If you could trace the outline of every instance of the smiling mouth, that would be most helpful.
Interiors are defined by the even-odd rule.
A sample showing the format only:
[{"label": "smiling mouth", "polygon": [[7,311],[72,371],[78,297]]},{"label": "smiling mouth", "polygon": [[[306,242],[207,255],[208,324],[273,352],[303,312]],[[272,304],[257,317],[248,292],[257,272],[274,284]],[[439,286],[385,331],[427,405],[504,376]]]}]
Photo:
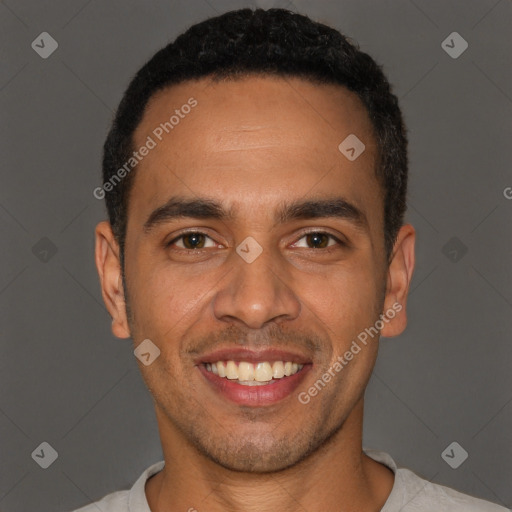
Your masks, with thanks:
[{"label": "smiling mouth", "polygon": [[264,361],[253,364],[252,362],[228,360],[209,363],[202,363],[207,371],[217,376],[237,383],[246,386],[263,386],[273,384],[285,378],[298,373],[305,365],[290,361]]}]

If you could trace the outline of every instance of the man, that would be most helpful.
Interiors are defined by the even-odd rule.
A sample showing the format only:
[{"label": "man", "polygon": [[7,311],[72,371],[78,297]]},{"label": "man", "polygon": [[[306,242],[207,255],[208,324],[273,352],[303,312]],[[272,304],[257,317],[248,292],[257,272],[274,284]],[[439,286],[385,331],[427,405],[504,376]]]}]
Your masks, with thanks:
[{"label": "man", "polygon": [[80,511],[126,512],[223,511],[353,511],[384,512],[499,511],[505,508],[429,482],[409,470],[397,467],[388,453],[362,449],[363,396],[377,357],[379,336],[393,337],[405,330],[407,296],[414,266],[415,228],[403,223],[407,181],[406,134],[398,104],[379,66],[335,30],[285,10],[242,9],[197,24],[155,55],[136,75],[124,95],[104,148],[103,183],[94,194],[105,198],[110,219],[96,227],[96,264],[115,336],[133,339],[142,375],[154,400],[164,459],[144,471],[131,490],[114,493]]}]

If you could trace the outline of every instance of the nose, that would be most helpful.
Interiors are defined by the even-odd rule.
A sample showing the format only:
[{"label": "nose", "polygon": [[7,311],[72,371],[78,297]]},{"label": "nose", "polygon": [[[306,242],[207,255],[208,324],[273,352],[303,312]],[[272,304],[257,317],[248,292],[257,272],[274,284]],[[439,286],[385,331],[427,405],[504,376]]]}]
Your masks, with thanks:
[{"label": "nose", "polygon": [[249,263],[235,252],[230,255],[233,270],[227,274],[226,279],[222,281],[223,285],[215,295],[213,301],[213,306],[215,317],[223,322],[238,322],[251,329],[260,329],[268,323],[296,319],[300,313],[301,305],[292,288],[291,278],[279,256],[268,249],[263,248],[261,254],[253,261]]}]

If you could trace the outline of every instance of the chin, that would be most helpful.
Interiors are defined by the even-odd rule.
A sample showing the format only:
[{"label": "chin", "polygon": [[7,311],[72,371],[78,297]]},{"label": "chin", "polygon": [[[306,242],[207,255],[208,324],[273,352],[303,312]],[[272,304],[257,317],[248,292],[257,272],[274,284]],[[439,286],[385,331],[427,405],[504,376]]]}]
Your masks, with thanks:
[{"label": "chin", "polygon": [[306,439],[291,435],[280,439],[266,435],[256,440],[253,435],[250,439],[235,439],[234,437],[214,440],[211,438],[204,442],[199,441],[194,443],[203,455],[222,467],[231,471],[254,473],[272,473],[284,470],[296,464],[307,457],[315,448],[315,443],[310,442]]},{"label": "chin", "polygon": [[296,464],[298,459],[289,455],[283,456],[274,452],[271,454],[267,453],[263,453],[259,450],[242,449],[234,454],[233,452],[229,454],[225,453],[221,454],[205,453],[211,460],[226,469],[237,472],[258,473],[272,473],[284,470]]}]

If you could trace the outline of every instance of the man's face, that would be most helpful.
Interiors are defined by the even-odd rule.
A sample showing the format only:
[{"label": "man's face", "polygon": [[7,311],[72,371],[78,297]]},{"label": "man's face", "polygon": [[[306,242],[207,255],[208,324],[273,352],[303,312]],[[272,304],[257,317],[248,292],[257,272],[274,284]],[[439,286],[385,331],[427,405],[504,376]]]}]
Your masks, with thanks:
[{"label": "man's face", "polygon": [[[160,349],[160,355],[148,366],[140,364],[141,373],[154,398],[161,432],[179,434],[201,453],[225,467],[245,471],[271,471],[285,468],[304,458],[340,428],[364,392],[377,355],[378,339],[374,337],[305,405],[298,399],[349,350],[359,333],[372,326],[383,312],[386,277],[384,246],[383,193],[375,176],[376,147],[368,114],[357,97],[342,87],[312,84],[298,79],[256,77],[216,84],[206,80],[189,82],[161,91],[152,98],[135,135],[135,149],[147,143],[149,135],[157,144],[138,165],[129,203],[126,249],[126,297],[133,315],[128,327],[136,345],[148,338]],[[281,373],[279,361],[303,364],[302,371],[266,384],[249,386],[208,371],[206,363],[233,360],[238,372],[252,371],[239,362],[270,363],[271,372]],[[143,228],[153,212],[167,203],[173,196],[185,201],[210,200],[232,214],[230,218],[154,216],[151,226]],[[310,210],[302,216],[279,216],[292,202],[342,200],[359,210],[360,217],[347,208],[315,217]],[[164,130],[159,141],[154,131],[192,97],[198,102],[167,134]],[[352,133],[366,145],[363,153],[351,162],[337,147]],[[263,379],[269,367],[260,364]]]}]

